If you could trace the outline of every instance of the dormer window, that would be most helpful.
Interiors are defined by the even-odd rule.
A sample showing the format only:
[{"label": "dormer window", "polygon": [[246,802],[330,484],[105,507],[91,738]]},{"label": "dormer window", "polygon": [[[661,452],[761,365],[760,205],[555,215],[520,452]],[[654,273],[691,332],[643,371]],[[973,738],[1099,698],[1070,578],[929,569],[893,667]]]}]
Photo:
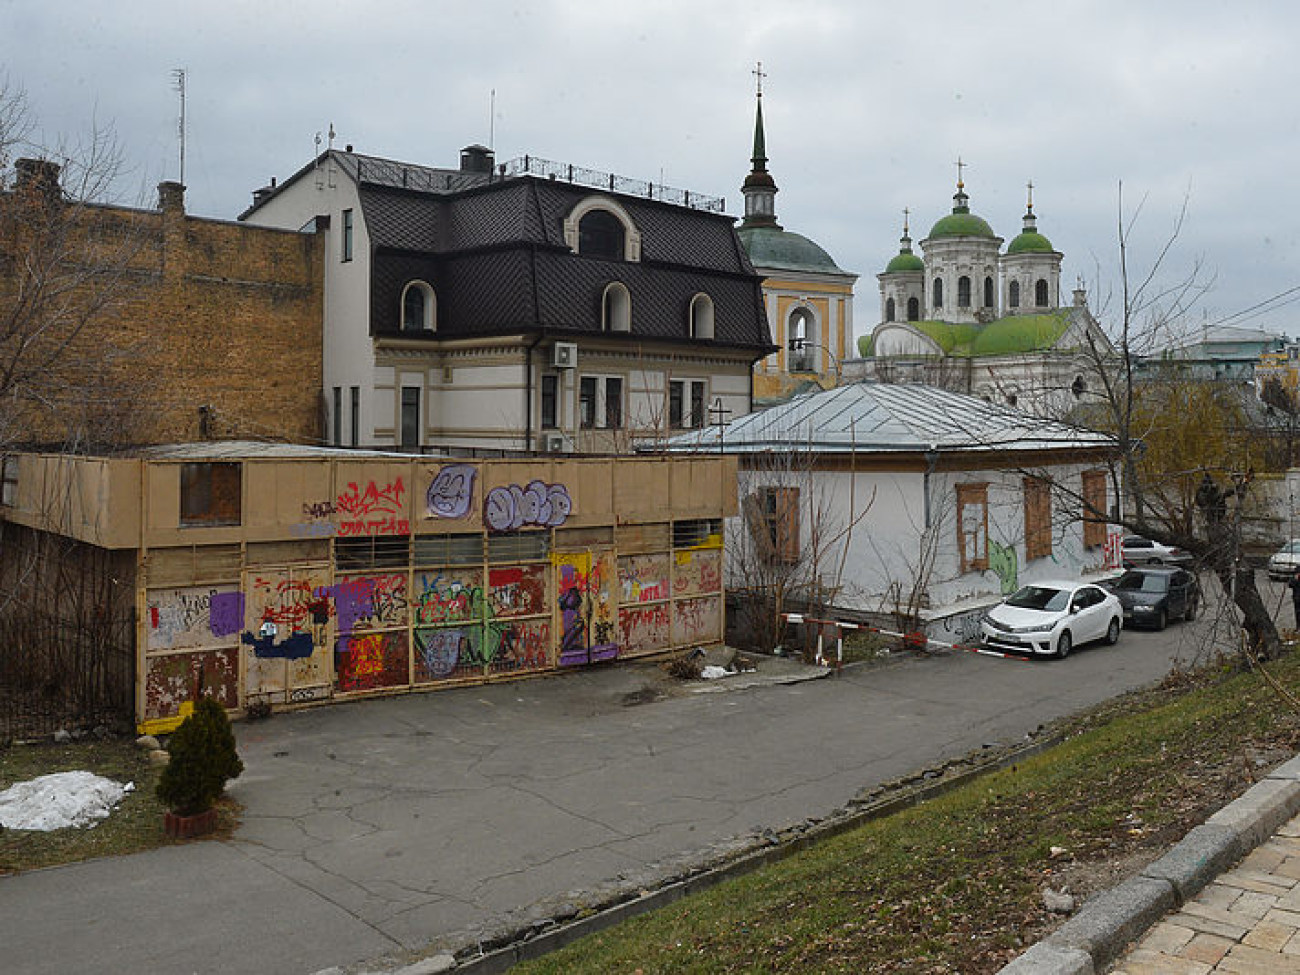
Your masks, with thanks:
[{"label": "dormer window", "polygon": [[602,297],[602,327],[603,331],[630,332],[630,295],[627,288],[619,282],[612,282],[606,288]]},{"label": "dormer window", "polygon": [[578,251],[581,255],[616,260],[623,259],[625,244],[623,226],[613,214],[605,210],[593,210],[584,215],[579,222],[579,244]]},{"label": "dormer window", "polygon": [[690,334],[692,338],[703,339],[714,339],[714,306],[711,298],[705,294],[698,294],[692,300],[690,307]]},{"label": "dormer window", "polygon": [[594,194],[579,202],[564,219],[563,230],[565,242],[572,253],[598,259],[638,262],[641,255],[641,234],[624,208],[613,198]]},{"label": "dormer window", "polygon": [[432,288],[424,281],[412,281],[405,287],[402,298],[402,310],[401,327],[402,331],[433,331],[435,326],[435,297]]}]

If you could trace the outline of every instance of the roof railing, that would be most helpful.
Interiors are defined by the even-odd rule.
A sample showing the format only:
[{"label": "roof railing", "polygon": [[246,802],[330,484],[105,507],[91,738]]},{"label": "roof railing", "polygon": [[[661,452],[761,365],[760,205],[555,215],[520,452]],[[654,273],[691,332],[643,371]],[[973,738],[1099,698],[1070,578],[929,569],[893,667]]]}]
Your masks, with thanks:
[{"label": "roof railing", "polygon": [[720,213],[725,212],[725,198],[709,196],[655,182],[640,180],[544,159],[535,156],[525,155],[500,165],[499,172],[506,176],[535,175],[579,185],[668,203],[702,211]]}]

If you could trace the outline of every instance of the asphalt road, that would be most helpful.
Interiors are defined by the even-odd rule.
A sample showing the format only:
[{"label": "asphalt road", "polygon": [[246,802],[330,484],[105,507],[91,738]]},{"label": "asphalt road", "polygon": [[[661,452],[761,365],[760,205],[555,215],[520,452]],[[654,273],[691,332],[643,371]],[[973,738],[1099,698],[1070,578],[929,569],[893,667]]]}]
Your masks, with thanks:
[{"label": "asphalt road", "polygon": [[245,806],[244,823],[232,841],[188,844],[143,854],[0,878],[0,939],[6,972],[313,972],[441,943],[462,945],[606,887],[652,883],[679,866],[769,829],[826,816],[869,787],[991,743],[1017,742],[1041,724],[1162,678],[1174,665],[1189,666],[1233,632],[1212,609],[1192,624],[1174,624],[1161,634],[1126,631],[1118,645],[1081,647],[1065,661],[1024,662],[961,652],[848,670],[840,677],[628,704],[648,682],[643,668],[611,667],[553,678],[321,707],[237,727],[246,772],[230,790]]}]

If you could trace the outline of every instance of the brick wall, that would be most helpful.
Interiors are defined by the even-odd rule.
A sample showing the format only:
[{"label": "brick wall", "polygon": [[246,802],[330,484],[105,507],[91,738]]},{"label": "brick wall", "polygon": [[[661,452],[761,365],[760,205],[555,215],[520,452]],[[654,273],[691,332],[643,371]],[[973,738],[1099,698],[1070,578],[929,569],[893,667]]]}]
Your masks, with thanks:
[{"label": "brick wall", "polygon": [[[317,442],[321,434],[323,236],[186,216],[180,186],[160,185],[161,210],[146,210],[43,202],[43,206],[65,207],[58,243],[47,240],[49,223],[33,217],[31,200],[24,201],[21,186],[0,199],[0,217],[18,215],[0,236],[0,319],[18,305],[25,256],[61,249],[63,256],[47,260],[49,279],[59,281],[60,313],[42,312],[53,317],[29,361],[42,366],[8,393],[7,416],[0,410],[0,443],[99,446],[235,438]],[[0,356],[7,337],[0,334]]]}]

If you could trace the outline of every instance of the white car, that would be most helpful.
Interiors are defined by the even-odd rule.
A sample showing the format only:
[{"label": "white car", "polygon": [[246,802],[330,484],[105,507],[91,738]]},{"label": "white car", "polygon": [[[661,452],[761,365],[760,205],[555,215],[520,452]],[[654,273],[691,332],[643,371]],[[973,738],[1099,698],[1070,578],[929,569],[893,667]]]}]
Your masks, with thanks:
[{"label": "white car", "polygon": [[1267,570],[1270,578],[1278,580],[1289,580],[1300,568],[1300,539],[1292,539],[1269,558]]},{"label": "white car", "polygon": [[1097,640],[1103,640],[1112,645],[1118,642],[1122,627],[1123,611],[1120,601],[1115,595],[1094,584],[1077,581],[1044,581],[1025,586],[985,613],[980,621],[982,643],[989,648],[1025,655],[1067,657],[1073,647]]},{"label": "white car", "polygon": [[1122,558],[1125,566],[1148,564],[1184,564],[1193,560],[1191,554],[1177,547],[1169,546],[1141,536],[1124,537],[1122,544]]}]

